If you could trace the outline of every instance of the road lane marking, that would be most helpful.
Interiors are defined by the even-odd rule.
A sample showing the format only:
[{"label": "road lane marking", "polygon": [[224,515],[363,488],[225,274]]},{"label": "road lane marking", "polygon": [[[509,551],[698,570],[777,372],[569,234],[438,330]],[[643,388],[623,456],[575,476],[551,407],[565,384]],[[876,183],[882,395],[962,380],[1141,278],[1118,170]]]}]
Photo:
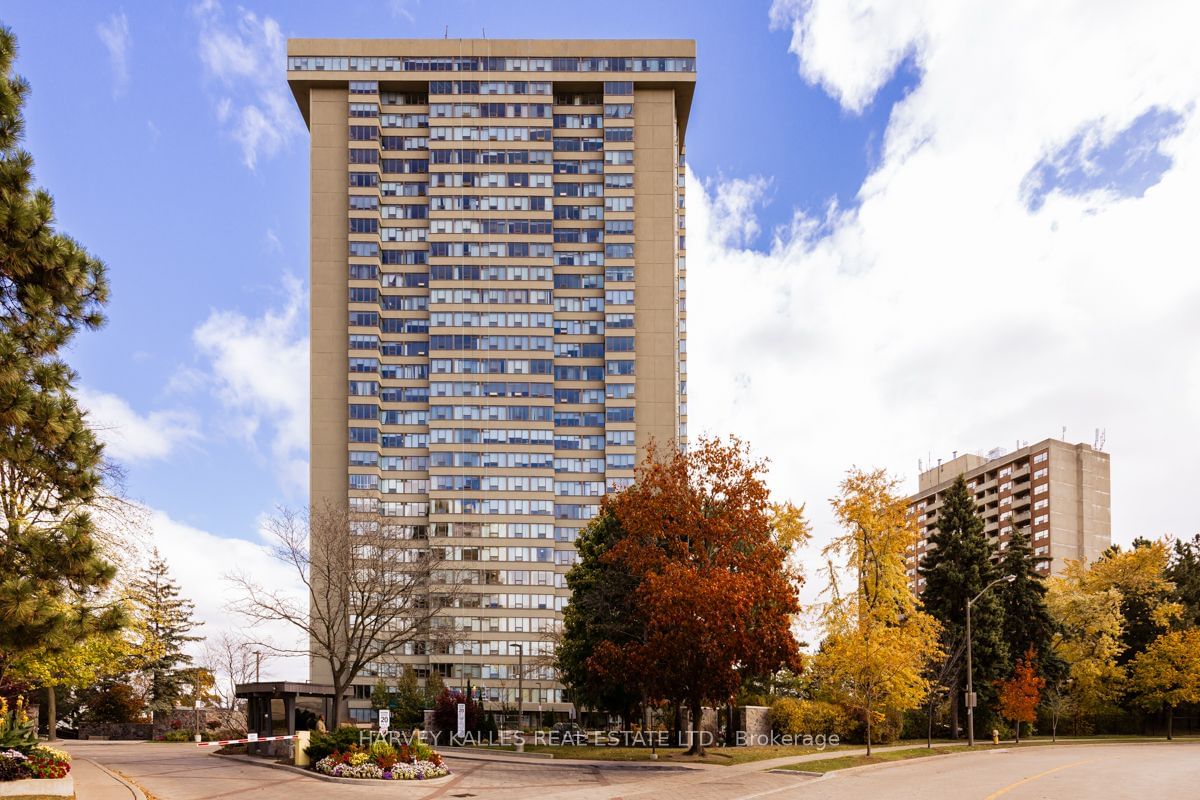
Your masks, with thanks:
[{"label": "road lane marking", "polygon": [[1093,758],[1055,767],[1025,778],[1009,785],[987,796],[984,800],[994,800],[1016,788],[1028,783],[1057,772],[1099,760],[1098,758]]}]

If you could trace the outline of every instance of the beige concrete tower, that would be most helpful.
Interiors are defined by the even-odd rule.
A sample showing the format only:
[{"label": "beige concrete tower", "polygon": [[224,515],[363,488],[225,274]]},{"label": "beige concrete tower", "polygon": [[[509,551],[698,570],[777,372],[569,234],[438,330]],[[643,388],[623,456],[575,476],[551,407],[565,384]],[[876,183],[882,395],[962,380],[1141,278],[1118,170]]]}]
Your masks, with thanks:
[{"label": "beige concrete tower", "polygon": [[[630,483],[637,458],[651,439],[686,445],[684,134],[695,83],[695,43],[681,40],[302,40],[288,42],[288,80],[312,135],[311,501],[345,502],[395,518],[402,546],[434,548],[465,584],[441,620],[457,632],[452,644],[415,643],[409,652],[372,666],[358,681],[350,716],[367,721],[370,686],[412,664],[420,679],[437,671],[450,686],[479,686],[491,707],[516,706],[516,643],[524,651],[524,709],[562,711],[570,707],[548,661],[567,595],[563,576],[575,559],[575,539],[606,492]],[[314,659],[313,679],[326,678]]]},{"label": "beige concrete tower", "polygon": [[1110,455],[1083,443],[1075,444],[1049,439],[1030,445],[1026,444],[1012,452],[993,451],[987,455],[963,454],[920,474],[918,492],[908,499],[921,533],[921,539],[908,557],[907,570],[911,587],[920,592],[924,581],[918,576],[918,567],[928,548],[927,539],[935,530],[946,490],[961,473],[975,497],[978,512],[985,522],[985,532],[999,553],[1008,544],[1013,528],[1027,529],[1034,555],[1042,560],[1038,571],[1044,575],[1059,573],[1068,560],[1094,561],[1111,544]]}]

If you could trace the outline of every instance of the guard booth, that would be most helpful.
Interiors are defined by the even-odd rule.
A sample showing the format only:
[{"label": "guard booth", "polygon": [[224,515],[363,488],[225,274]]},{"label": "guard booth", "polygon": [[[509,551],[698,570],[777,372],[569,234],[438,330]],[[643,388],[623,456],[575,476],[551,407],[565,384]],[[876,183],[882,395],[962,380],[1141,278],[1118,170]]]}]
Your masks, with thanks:
[{"label": "guard booth", "polygon": [[[248,733],[254,733],[263,738],[280,735],[295,735],[297,731],[297,711],[308,711],[315,723],[317,715],[324,716],[327,726],[333,715],[334,686],[301,682],[257,682],[236,685],[235,696],[247,701],[246,716]],[[252,744],[247,747],[250,752],[263,755],[291,756],[292,741]]]}]

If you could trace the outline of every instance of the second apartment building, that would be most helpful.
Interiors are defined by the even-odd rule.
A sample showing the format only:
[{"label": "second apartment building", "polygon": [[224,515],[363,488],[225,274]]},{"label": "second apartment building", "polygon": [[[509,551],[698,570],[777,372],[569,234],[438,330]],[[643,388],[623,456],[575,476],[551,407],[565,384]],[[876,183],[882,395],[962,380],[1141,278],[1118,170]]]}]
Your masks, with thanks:
[{"label": "second apartment building", "polygon": [[916,571],[929,549],[928,538],[936,531],[938,516],[947,490],[960,474],[964,476],[985,525],[985,533],[999,552],[1006,547],[1014,528],[1027,529],[1035,556],[1042,560],[1038,570],[1043,576],[1060,572],[1068,560],[1094,561],[1111,545],[1110,455],[1083,443],[1072,444],[1052,438],[1008,452],[994,451],[985,456],[968,453],[920,473],[918,491],[908,499],[922,537],[908,557],[906,566],[910,587],[921,592],[924,582]]}]

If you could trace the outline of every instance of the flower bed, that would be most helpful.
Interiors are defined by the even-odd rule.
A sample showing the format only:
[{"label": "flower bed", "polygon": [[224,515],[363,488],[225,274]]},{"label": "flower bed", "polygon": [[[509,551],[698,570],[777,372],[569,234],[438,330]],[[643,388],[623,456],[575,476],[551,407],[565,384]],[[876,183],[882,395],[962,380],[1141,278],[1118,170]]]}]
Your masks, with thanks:
[{"label": "flower bed", "polygon": [[67,753],[39,744],[24,752],[14,749],[0,751],[0,798],[43,797],[70,797],[74,795],[74,787],[70,772],[70,757]]},{"label": "flower bed", "polygon": [[[418,741],[396,747],[384,741],[377,741],[367,750],[356,744],[345,746],[340,745],[314,763],[313,769],[322,774],[343,778],[377,780],[424,780],[443,777],[450,774],[440,755],[427,745]],[[311,754],[314,749],[327,747],[329,742],[321,742],[307,750]],[[332,743],[335,737],[328,737]]]},{"label": "flower bed", "polygon": [[32,748],[26,753],[13,749],[0,751],[0,782],[30,779],[40,780],[65,778],[71,770],[69,754],[46,746],[39,745]]}]

